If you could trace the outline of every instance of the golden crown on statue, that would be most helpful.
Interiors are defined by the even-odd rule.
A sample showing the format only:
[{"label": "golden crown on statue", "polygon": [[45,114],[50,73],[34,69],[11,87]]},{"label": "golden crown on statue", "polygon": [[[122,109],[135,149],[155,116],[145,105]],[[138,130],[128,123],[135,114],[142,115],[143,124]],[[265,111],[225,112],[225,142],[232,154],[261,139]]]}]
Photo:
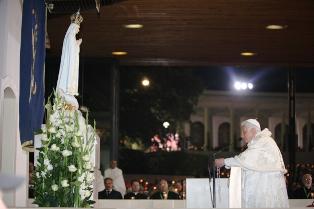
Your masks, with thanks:
[{"label": "golden crown on statue", "polygon": [[83,18],[80,14],[80,13],[79,9],[76,13],[72,14],[70,18],[72,23],[74,23],[78,25],[80,25],[80,24],[83,20]]}]

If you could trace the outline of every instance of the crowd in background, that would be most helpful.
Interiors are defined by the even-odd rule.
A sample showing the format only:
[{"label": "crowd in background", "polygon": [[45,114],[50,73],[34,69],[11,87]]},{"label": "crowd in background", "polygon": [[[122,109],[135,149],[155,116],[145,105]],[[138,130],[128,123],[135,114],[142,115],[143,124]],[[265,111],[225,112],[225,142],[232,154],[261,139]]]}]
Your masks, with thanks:
[{"label": "crowd in background", "polygon": [[[112,175],[111,177],[106,176],[104,181],[105,189],[99,193],[99,198],[102,199],[171,199],[185,199],[186,195],[186,184],[185,180],[179,181],[171,180],[173,181],[169,182],[165,179],[161,179],[158,183],[150,183],[142,179],[133,180],[125,183],[123,178],[124,185],[127,185],[125,190],[121,190],[117,187],[115,187],[115,179],[121,182],[123,177],[122,171],[117,168],[116,162],[112,163],[111,161],[111,167],[109,170],[115,169],[119,170],[116,176]],[[286,167],[288,171],[286,175],[288,193],[290,199],[314,199],[314,192],[312,180],[312,175],[314,168],[314,164],[297,164],[294,172],[294,176],[290,175],[293,173],[289,168],[289,166]],[[224,168],[223,167],[217,175],[218,178],[228,178],[230,175],[230,170]],[[109,191],[114,191],[111,196]],[[108,168],[104,173],[108,173]],[[116,181],[116,185],[121,184]]]},{"label": "crowd in background", "polygon": [[[140,178],[125,182],[123,176],[122,170],[117,167],[117,161],[111,161],[110,166],[104,173],[104,177],[99,170],[94,171],[97,173],[95,182],[97,182],[95,186],[99,192],[98,199],[185,199],[186,195],[186,184],[185,179],[177,180],[174,179],[169,181],[165,179],[160,179],[159,181],[149,182]],[[288,194],[290,199],[314,199],[314,192],[312,180],[314,168],[314,164],[297,164],[293,173],[288,164],[286,178]],[[33,198],[33,188],[32,181],[33,165],[32,163],[29,171],[30,177],[29,197]],[[221,168],[217,178],[228,178],[230,175],[230,170],[223,168]]]}]

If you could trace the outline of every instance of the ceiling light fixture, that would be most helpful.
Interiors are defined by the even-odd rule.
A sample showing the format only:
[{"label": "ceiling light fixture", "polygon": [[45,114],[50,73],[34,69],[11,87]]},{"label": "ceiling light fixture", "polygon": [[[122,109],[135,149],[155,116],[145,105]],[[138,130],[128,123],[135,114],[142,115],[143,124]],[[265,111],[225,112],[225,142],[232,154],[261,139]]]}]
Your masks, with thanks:
[{"label": "ceiling light fixture", "polygon": [[123,26],[126,28],[131,29],[138,29],[143,28],[143,25],[141,24],[128,24]]},{"label": "ceiling light fixture", "polygon": [[281,30],[287,28],[287,25],[278,25],[272,24],[274,25],[268,25],[267,24],[266,29],[273,30]]},{"label": "ceiling light fixture", "polygon": [[241,52],[241,55],[244,56],[252,56],[256,55],[256,53],[247,51],[243,52]]},{"label": "ceiling light fixture", "polygon": [[113,50],[112,55],[120,56],[127,55],[127,52],[123,51],[114,51]]}]

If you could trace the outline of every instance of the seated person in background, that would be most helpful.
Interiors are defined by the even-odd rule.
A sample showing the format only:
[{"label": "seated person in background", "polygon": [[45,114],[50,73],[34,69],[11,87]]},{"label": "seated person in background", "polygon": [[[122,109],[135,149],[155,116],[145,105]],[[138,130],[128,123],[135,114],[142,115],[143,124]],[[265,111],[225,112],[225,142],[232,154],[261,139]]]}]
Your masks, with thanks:
[{"label": "seated person in background", "polygon": [[124,199],[148,199],[148,196],[145,194],[140,192],[140,186],[139,181],[135,180],[133,180],[132,179],[131,184],[132,191],[127,193],[124,197]]},{"label": "seated person in background", "polygon": [[186,180],[185,178],[182,182],[182,199],[186,199]]},{"label": "seated person in background", "polygon": [[123,171],[119,168],[117,166],[117,161],[115,160],[111,160],[110,163],[110,168],[106,169],[104,173],[104,177],[107,178],[107,177],[112,179],[113,181],[113,185],[115,190],[120,192],[123,196],[124,195],[126,191],[125,180],[124,182]]},{"label": "seated person in background", "polygon": [[30,198],[34,198],[34,185],[33,176],[35,168],[33,163],[31,162],[29,162],[29,195],[28,193],[29,197]]},{"label": "seated person in background", "polygon": [[170,191],[169,192],[168,185],[168,184],[166,180],[165,179],[161,179],[159,183],[159,191],[155,192],[150,198],[151,199],[180,199],[178,194],[174,192]]},{"label": "seated person in background", "polygon": [[179,199],[183,199],[183,187],[180,181],[179,181],[175,183],[172,191],[178,194],[179,195]]},{"label": "seated person in background", "polygon": [[311,174],[304,174],[302,178],[302,182],[303,186],[295,191],[293,197],[293,198],[298,199],[310,199],[314,198],[313,193],[314,195],[314,190],[312,188],[312,178]]},{"label": "seated person in background", "polygon": [[105,178],[104,180],[105,188],[104,190],[98,193],[98,199],[123,199],[121,193],[113,189],[113,180],[110,178]]}]

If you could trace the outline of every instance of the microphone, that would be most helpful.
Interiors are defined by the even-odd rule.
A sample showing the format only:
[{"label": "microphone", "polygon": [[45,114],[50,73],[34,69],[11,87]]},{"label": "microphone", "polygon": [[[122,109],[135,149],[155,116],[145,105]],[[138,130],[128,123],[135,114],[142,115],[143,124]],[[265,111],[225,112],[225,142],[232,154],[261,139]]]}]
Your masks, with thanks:
[{"label": "microphone", "polygon": [[[216,155],[222,153],[222,152],[227,150],[229,149],[229,145],[225,146],[224,146],[221,148],[212,153],[209,154],[208,159],[208,170],[211,171],[209,170],[213,167],[215,167],[215,163]],[[209,176],[211,176],[210,173],[209,171]]]},{"label": "microphone", "polygon": [[[209,179],[209,184],[211,178],[213,182],[213,191],[211,190],[211,186],[210,189],[210,193],[213,194],[209,197],[211,197],[212,207],[215,208],[216,208],[216,185],[215,181],[216,177],[215,171],[216,171],[215,161],[216,155],[226,150],[230,147],[228,146],[224,146],[215,152],[209,155],[208,167]],[[211,171],[212,169],[212,173]]]}]

